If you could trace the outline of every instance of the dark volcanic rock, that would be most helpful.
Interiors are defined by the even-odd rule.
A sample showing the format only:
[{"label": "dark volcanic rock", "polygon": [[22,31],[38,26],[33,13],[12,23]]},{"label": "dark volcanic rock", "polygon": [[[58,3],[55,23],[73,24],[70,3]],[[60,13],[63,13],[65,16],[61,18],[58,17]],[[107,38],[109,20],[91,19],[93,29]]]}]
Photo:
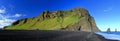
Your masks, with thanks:
[{"label": "dark volcanic rock", "polygon": [[[0,41],[109,41],[103,38],[105,37],[103,37],[94,33],[89,32],[85,32],[73,31],[36,31],[38,30],[30,31],[19,31],[21,30],[15,31],[6,30],[8,31],[5,30],[1,30],[3,31],[0,31]],[[110,41],[111,41],[111,40],[110,39]]]},{"label": "dark volcanic rock", "polygon": [[109,29],[108,27],[107,32],[111,32],[110,27]]}]

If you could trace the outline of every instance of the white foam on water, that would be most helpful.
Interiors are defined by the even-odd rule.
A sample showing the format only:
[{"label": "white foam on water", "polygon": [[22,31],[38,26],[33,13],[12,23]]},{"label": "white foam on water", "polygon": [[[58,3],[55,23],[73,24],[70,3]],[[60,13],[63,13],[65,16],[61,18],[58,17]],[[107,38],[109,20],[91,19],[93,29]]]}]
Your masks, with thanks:
[{"label": "white foam on water", "polygon": [[120,35],[113,34],[109,34],[100,32],[97,32],[95,33],[101,35],[107,39],[116,40],[120,40]]}]

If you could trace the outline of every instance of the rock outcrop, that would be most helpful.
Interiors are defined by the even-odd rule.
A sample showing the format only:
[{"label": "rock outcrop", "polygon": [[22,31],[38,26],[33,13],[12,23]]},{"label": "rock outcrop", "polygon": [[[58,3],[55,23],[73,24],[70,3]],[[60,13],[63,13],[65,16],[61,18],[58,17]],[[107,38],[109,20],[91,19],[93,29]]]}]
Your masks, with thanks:
[{"label": "rock outcrop", "polygon": [[19,20],[15,22],[10,26],[7,26],[3,29],[8,30],[37,30],[35,29],[40,30],[65,30],[80,31],[87,31],[91,32],[91,31],[95,32],[100,31],[96,25],[94,18],[91,16],[90,15],[88,11],[86,9],[82,8],[76,8],[69,10],[65,10],[51,11],[46,11],[42,12],[39,16],[31,18],[27,18]]},{"label": "rock outcrop", "polygon": [[111,32],[110,27],[109,29],[108,27],[107,32]]}]

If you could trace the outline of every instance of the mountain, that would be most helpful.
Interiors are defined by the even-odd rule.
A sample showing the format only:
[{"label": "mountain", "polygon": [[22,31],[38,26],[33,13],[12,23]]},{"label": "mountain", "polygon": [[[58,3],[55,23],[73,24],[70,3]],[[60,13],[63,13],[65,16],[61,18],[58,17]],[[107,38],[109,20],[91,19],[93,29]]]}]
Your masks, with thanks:
[{"label": "mountain", "polygon": [[46,11],[42,12],[39,16],[31,18],[26,18],[19,20],[15,22],[10,26],[8,26],[4,27],[4,30],[65,30],[80,31],[90,31],[88,32],[94,31],[92,32],[100,31],[97,27],[93,17],[91,16],[90,15],[88,11],[86,9],[82,8],[75,8],[68,10],[64,10],[50,11]]}]

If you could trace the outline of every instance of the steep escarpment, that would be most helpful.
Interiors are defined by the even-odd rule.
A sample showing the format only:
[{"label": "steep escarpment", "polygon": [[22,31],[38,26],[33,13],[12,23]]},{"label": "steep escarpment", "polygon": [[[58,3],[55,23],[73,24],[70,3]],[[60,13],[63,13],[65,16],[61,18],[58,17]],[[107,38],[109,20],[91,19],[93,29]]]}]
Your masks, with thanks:
[{"label": "steep escarpment", "polygon": [[51,11],[46,11],[42,12],[39,16],[31,18],[27,18],[19,20],[15,22],[10,26],[7,26],[3,29],[8,30],[66,30],[81,31],[90,31],[91,32],[92,31],[97,32],[95,31],[99,31],[99,29],[97,27],[93,17],[91,16],[90,15],[88,11],[83,8],[76,8],[69,10],[65,10]]}]

